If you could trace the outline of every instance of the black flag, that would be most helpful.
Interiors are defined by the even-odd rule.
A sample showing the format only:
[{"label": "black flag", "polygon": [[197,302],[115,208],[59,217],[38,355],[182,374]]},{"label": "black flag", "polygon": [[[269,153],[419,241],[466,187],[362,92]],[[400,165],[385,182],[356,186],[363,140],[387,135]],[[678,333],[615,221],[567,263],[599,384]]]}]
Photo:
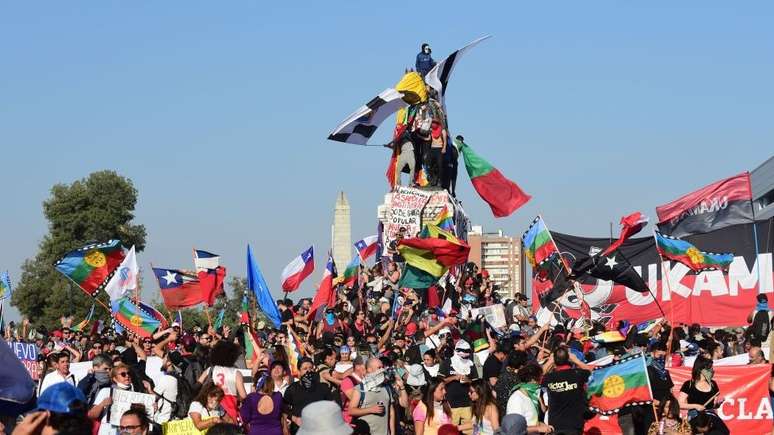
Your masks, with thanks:
[{"label": "black flag", "polygon": [[540,302],[541,306],[546,307],[552,302],[562,296],[567,289],[571,288],[573,284],[559,255],[555,255],[547,262],[546,275],[552,282],[552,286],[550,290],[540,296]]},{"label": "black flag", "polygon": [[596,278],[615,282],[638,292],[646,292],[650,290],[643,279],[621,253],[617,250],[605,256],[595,255],[578,259],[573,266],[571,276],[576,277],[586,274]]}]

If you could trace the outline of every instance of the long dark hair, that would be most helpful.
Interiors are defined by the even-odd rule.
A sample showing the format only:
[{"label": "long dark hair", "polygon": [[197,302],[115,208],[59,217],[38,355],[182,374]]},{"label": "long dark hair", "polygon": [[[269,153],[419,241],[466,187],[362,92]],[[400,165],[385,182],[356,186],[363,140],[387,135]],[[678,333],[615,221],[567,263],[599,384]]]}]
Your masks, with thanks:
[{"label": "long dark hair", "polygon": [[695,360],[692,370],[691,378],[694,383],[701,379],[701,371],[705,369],[712,369],[713,365],[713,360],[709,359],[702,356],[698,356]]},{"label": "long dark hair", "polygon": [[659,404],[658,409],[658,414],[659,418],[663,418],[666,409],[667,414],[666,416],[670,418],[678,421],[682,421],[680,414],[680,408],[679,403],[675,397],[669,392]]},{"label": "long dark hair", "polygon": [[[434,393],[439,386],[446,385],[441,381],[436,382],[431,382],[428,386],[422,399],[422,401],[426,408],[426,421],[432,422],[434,415]],[[445,414],[450,417],[451,415],[451,410],[450,406],[446,400],[444,399],[442,403],[443,409]]]},{"label": "long dark hair", "polygon": [[478,422],[482,422],[487,408],[490,404],[496,407],[496,402],[490,386],[488,380],[482,379],[477,379],[470,384],[470,389],[474,389],[479,399],[472,403],[472,412]]}]

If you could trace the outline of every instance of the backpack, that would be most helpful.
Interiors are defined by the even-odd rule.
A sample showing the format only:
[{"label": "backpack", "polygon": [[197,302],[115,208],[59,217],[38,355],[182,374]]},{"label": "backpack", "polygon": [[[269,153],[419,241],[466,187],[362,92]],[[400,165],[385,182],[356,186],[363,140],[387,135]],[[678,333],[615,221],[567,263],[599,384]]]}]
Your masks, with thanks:
[{"label": "backpack", "polygon": [[154,394],[171,405],[171,414],[172,420],[188,418],[188,410],[194,398],[194,390],[190,383],[182,376],[176,373],[168,374],[177,380],[177,399],[174,403],[162,395],[155,393]]},{"label": "backpack", "polygon": [[762,310],[755,313],[751,327],[750,326],[751,335],[755,336],[761,339],[761,340],[765,340],[768,336],[770,329],[769,315],[768,311]]}]

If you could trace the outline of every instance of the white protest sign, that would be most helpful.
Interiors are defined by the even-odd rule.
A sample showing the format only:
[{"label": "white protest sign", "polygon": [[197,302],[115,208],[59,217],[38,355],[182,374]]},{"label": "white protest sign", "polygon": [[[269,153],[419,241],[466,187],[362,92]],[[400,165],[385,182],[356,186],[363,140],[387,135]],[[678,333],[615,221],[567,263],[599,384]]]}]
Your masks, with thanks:
[{"label": "white protest sign", "polygon": [[75,377],[76,385],[79,382],[89,374],[89,370],[92,369],[92,361],[81,362],[71,363],[69,369],[70,367],[70,373]]},{"label": "white protest sign", "polygon": [[498,328],[506,327],[506,323],[503,304],[496,304],[479,308],[471,309],[471,314],[474,319],[481,315],[482,315],[491,326]]},{"label": "white protest sign", "polygon": [[536,317],[536,323],[541,327],[548,323],[551,326],[556,326],[558,323],[552,311],[545,308],[546,307],[541,307],[535,315]]},{"label": "white protest sign", "polygon": [[149,356],[146,360],[146,365],[145,372],[148,377],[152,379],[155,385],[159,383],[163,375],[161,370],[163,359],[157,356]]},{"label": "white protest sign", "polygon": [[389,208],[386,214],[386,221],[384,225],[384,239],[387,243],[393,241],[401,228],[406,228],[406,238],[414,237],[421,229],[420,224],[432,221],[443,208],[448,205],[449,209],[453,210],[453,206],[449,201],[449,197],[445,190],[433,191],[428,191],[402,186],[396,186],[395,190],[389,195]]},{"label": "white protest sign", "polygon": [[253,391],[254,383],[251,370],[249,369],[236,369],[242,374],[244,386],[247,394],[251,393]]},{"label": "white protest sign", "polygon": [[148,415],[153,415],[154,409],[155,396],[154,395],[112,388],[112,403],[110,406],[110,410],[109,423],[115,426],[119,426],[121,417],[123,413],[130,409],[132,404],[143,404]]}]

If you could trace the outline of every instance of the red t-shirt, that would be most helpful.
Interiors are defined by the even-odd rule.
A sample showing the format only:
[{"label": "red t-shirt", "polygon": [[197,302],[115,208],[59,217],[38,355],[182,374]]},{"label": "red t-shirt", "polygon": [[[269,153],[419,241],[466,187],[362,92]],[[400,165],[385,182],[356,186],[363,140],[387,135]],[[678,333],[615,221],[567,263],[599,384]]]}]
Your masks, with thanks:
[{"label": "red t-shirt", "polygon": [[346,423],[350,424],[352,419],[351,415],[349,413],[348,408],[349,404],[349,400],[346,393],[350,392],[353,389],[360,383],[351,376],[347,376],[342,382],[340,387],[342,392],[341,396],[342,404],[342,414],[344,419]]}]

